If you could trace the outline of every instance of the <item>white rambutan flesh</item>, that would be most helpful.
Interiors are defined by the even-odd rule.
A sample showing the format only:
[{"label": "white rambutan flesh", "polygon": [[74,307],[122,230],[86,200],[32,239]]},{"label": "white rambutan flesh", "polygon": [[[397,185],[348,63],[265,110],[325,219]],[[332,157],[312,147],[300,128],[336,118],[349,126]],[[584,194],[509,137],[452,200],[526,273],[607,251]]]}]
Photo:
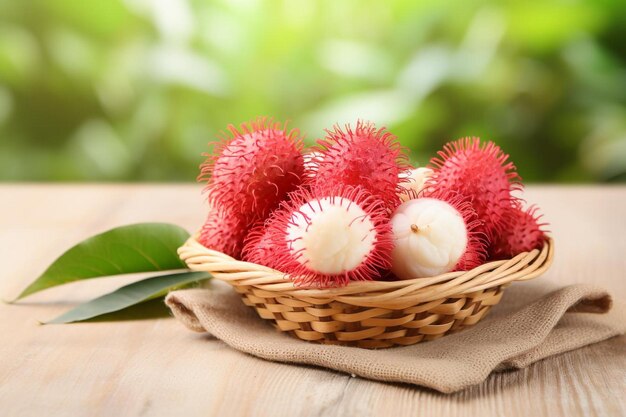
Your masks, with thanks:
[{"label": "white rambutan flesh", "polygon": [[314,179],[319,163],[323,160],[323,153],[313,150],[303,154],[304,176],[305,179],[310,179],[310,180]]},{"label": "white rambutan flesh", "polygon": [[433,276],[454,270],[465,255],[469,246],[470,236],[463,214],[452,205],[442,200],[431,198],[419,198],[402,203],[393,214],[391,221],[394,238],[394,248],[392,254],[392,270],[399,279],[409,279]]},{"label": "white rambutan flesh", "polygon": [[376,230],[372,221],[364,210],[349,199],[341,197],[326,197],[308,202],[302,206],[292,215],[287,231],[287,240],[291,242],[290,250],[300,263],[305,264],[311,269],[323,274],[343,274],[356,268],[366,260],[374,248],[376,237]]},{"label": "white rambutan flesh", "polygon": [[434,170],[424,167],[419,167],[404,171],[399,175],[401,190],[398,195],[403,202],[417,198],[419,194],[424,188],[428,179],[432,176]]}]

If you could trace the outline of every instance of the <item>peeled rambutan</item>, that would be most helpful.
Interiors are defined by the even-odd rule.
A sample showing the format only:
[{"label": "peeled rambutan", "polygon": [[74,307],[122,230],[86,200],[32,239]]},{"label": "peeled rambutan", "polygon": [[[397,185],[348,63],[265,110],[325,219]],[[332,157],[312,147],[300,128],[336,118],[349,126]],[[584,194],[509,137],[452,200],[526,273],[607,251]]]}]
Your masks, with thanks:
[{"label": "peeled rambutan", "polygon": [[200,232],[198,241],[207,248],[222,252],[234,258],[239,259],[248,230],[247,221],[242,215],[227,208],[213,206],[210,208],[208,216]]},{"label": "peeled rambutan", "polygon": [[269,245],[273,251],[257,251],[264,259],[253,258],[259,263],[276,268],[288,274],[299,285],[310,287],[325,287],[346,285],[349,281],[370,280],[379,275],[380,270],[390,269],[392,243],[391,230],[387,215],[387,209],[381,201],[362,187],[345,186],[339,185],[319,186],[311,190],[303,187],[290,195],[290,200],[283,203],[280,208],[272,213],[265,226]]},{"label": "peeled rambutan", "polygon": [[398,194],[401,190],[399,185],[404,180],[398,177],[400,173],[410,168],[407,157],[395,136],[384,128],[377,128],[373,123],[358,121],[354,129],[348,124],[343,131],[338,125],[327,131],[325,139],[318,140],[318,150],[323,156],[313,159],[315,175],[314,180],[314,187],[341,184],[355,186],[362,186],[374,196],[380,198],[388,209],[393,209],[401,202]]},{"label": "peeled rambutan", "polygon": [[304,171],[304,164],[301,152],[302,144],[297,130],[288,131],[286,127],[277,122],[262,117],[245,124],[239,130],[231,124],[228,128],[232,134],[230,138],[224,137],[222,143],[218,144],[213,152],[201,166],[201,172],[198,179],[207,182],[207,190],[210,203],[242,214],[250,224],[267,217],[291,191],[295,190],[301,183]]},{"label": "peeled rambutan", "polygon": [[520,253],[542,248],[546,239],[546,232],[543,228],[548,223],[540,223],[541,217],[537,212],[538,210],[536,206],[532,206],[525,211],[518,202],[515,205],[505,212],[503,221],[505,226],[503,231],[496,237],[490,248],[490,257],[494,259],[504,259],[513,257]]},{"label": "peeled rambutan", "polygon": [[434,276],[456,270],[469,270],[482,264],[486,258],[486,242],[483,235],[478,230],[481,225],[471,204],[460,195],[449,192],[440,192],[435,196],[409,200],[400,205],[393,214],[391,220],[394,238],[394,248],[392,254],[392,271],[399,279],[409,279]]},{"label": "peeled rambutan", "polygon": [[521,179],[517,173],[514,164],[508,160],[508,156],[493,142],[481,143],[479,138],[468,137],[446,144],[442,151],[438,151],[438,156],[431,159],[430,166],[433,170],[432,176],[427,182],[424,196],[429,196],[429,192],[450,191],[459,193],[471,202],[479,218],[484,223],[483,230],[489,240],[493,241],[504,228],[503,215],[512,206],[516,199],[511,192],[522,188]]}]

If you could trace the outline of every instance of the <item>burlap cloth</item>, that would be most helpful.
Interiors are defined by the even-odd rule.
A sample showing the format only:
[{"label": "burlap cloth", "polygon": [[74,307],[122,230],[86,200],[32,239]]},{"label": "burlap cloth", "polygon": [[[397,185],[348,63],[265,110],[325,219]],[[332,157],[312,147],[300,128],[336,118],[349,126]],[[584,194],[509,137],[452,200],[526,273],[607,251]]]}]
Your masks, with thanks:
[{"label": "burlap cloth", "polygon": [[231,289],[216,285],[211,289],[197,289],[176,291],[169,294],[165,300],[175,317],[191,330],[209,333],[237,350],[268,360],[289,363],[315,365],[375,380],[401,382],[423,386],[447,393],[457,391],[481,382],[492,372],[513,368],[521,368],[541,359],[613,337],[626,332],[626,308],[619,304],[612,307],[611,297],[605,290],[585,285],[574,285],[556,289],[541,282],[516,283],[506,290],[501,303],[493,308],[486,318],[472,328],[433,341],[420,343],[412,346],[377,350],[307,343],[278,332],[268,323],[257,316],[254,310],[244,305],[237,294]]}]

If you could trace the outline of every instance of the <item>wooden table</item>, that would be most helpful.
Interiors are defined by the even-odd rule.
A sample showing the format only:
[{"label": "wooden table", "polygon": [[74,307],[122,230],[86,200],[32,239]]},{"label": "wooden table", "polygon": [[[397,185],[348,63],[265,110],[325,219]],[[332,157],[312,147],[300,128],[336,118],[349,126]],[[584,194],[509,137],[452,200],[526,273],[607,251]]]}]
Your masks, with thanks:
[{"label": "wooden table", "polygon": [[[205,335],[191,333],[171,318],[133,321],[40,326],[37,321],[51,318],[77,303],[126,283],[133,278],[112,278],[78,283],[42,292],[16,305],[0,305],[0,416],[208,416],[399,416],[404,415],[541,416],[626,415],[626,337],[621,337],[542,361],[524,370],[494,374],[481,385],[450,396],[412,386],[374,382],[316,368],[271,363],[242,354]],[[0,297],[12,298],[64,250],[85,237],[115,226],[142,221],[172,222],[192,230],[202,223],[206,208],[198,185],[1,185],[0,196]],[[554,268],[542,278],[565,284],[580,282],[593,283],[608,288],[617,300],[623,301],[626,295],[626,187],[541,187],[528,187],[526,198],[542,207],[558,245]]]}]

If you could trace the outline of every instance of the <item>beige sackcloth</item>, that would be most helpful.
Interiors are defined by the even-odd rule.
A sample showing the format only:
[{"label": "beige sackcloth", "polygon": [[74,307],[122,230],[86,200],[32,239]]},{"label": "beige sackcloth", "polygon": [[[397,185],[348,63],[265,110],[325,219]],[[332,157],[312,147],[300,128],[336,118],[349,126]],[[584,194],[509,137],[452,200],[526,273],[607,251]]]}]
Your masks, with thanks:
[{"label": "beige sackcloth", "polygon": [[174,291],[167,296],[166,302],[176,318],[191,330],[209,333],[237,350],[271,361],[320,366],[374,380],[400,382],[424,386],[446,393],[454,392],[482,382],[491,372],[524,367],[538,360],[603,340],[626,332],[626,309],[624,305],[612,302],[610,295],[603,289],[585,285],[575,285],[559,288],[540,282],[514,283],[505,291],[503,299],[483,320],[473,327],[439,339],[410,346],[375,350],[309,343],[279,332],[266,321],[259,318],[254,310],[244,305],[237,293],[229,287],[212,284],[212,289],[197,289]]}]

